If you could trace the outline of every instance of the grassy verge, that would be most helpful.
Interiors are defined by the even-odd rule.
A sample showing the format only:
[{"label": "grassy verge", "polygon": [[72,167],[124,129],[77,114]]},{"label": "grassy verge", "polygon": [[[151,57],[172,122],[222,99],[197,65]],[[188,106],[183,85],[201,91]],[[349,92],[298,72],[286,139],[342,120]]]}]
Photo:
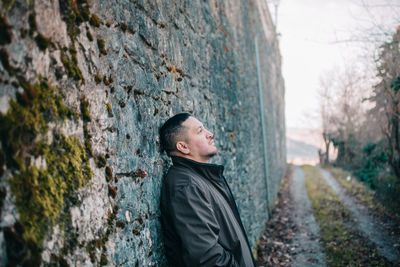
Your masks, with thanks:
[{"label": "grassy verge", "polygon": [[311,201],[317,222],[319,223],[321,234],[321,238],[326,254],[326,262],[328,266],[390,266],[390,263],[377,252],[376,247],[372,244],[362,235],[352,228],[355,223],[349,212],[322,177],[319,171],[314,167],[307,165],[302,167],[304,172],[307,191]]},{"label": "grassy verge", "polygon": [[331,166],[324,166],[324,168],[328,170],[332,175],[347,191],[349,193],[355,197],[361,202],[366,205],[372,210],[373,210],[379,214],[385,215],[394,218],[400,219],[398,215],[394,214],[387,209],[380,201],[375,192],[371,190],[363,183],[357,180],[357,178],[353,176],[348,172],[342,169]]}]

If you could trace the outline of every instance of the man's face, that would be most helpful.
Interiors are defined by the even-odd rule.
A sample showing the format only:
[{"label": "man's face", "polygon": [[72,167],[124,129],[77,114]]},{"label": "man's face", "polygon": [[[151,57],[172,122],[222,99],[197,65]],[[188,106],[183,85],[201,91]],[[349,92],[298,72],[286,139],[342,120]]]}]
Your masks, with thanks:
[{"label": "man's face", "polygon": [[218,153],[218,150],[214,144],[213,135],[211,132],[204,128],[203,124],[198,120],[191,116],[181,124],[186,127],[185,140],[189,153],[187,156],[192,159],[199,162],[207,163],[210,159],[212,157]]}]

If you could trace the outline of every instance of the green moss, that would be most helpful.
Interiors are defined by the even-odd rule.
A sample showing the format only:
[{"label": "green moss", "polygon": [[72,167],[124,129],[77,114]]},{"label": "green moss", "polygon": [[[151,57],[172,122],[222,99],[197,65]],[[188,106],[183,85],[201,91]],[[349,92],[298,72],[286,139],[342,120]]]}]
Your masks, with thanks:
[{"label": "green moss", "polygon": [[82,119],[84,123],[83,127],[84,133],[84,142],[86,150],[87,155],[93,157],[94,154],[93,153],[91,142],[90,143],[91,136],[89,132],[87,127],[87,123],[91,121],[91,117],[88,109],[89,103],[85,98],[81,98],[81,106],[80,104]]},{"label": "green moss", "polygon": [[116,216],[118,212],[119,209],[118,206],[114,206],[113,209],[113,211],[109,211],[108,213],[107,220],[107,225],[109,228],[107,229],[112,229],[109,227],[113,226],[113,223],[116,218]]},{"label": "green moss", "polygon": [[102,155],[98,156],[97,157],[97,167],[100,168],[105,167],[107,163],[107,162],[106,158]]},{"label": "green moss", "polygon": [[116,223],[116,227],[123,228],[121,229],[125,228],[125,222],[121,221],[117,221]]},{"label": "green moss", "polygon": [[110,166],[107,166],[105,170],[105,176],[106,174],[105,178],[106,176],[106,181],[109,182],[112,180],[112,174],[113,176],[112,171],[112,170]]},{"label": "green moss", "polygon": [[71,51],[75,51],[75,54],[72,54],[70,59],[70,56],[69,58],[67,52],[63,50],[61,50],[61,54],[60,58],[66,70],[69,77],[74,79],[77,80],[82,80],[83,83],[84,81],[84,79],[81,71],[78,65],[78,61],[76,55],[76,50],[72,49],[69,50]]},{"label": "green moss", "polygon": [[69,267],[69,265],[67,261],[61,256],[58,256],[54,254],[52,254],[50,259],[51,261],[49,265],[50,266],[65,267]]},{"label": "green moss", "polygon": [[39,49],[43,51],[47,49],[47,48],[50,44],[50,43],[49,39],[44,36],[40,34],[38,34],[35,38],[35,40],[39,48]]},{"label": "green moss", "polygon": [[[8,114],[0,116],[0,129],[2,146],[7,155],[7,165],[18,166],[17,159],[24,155],[25,151],[21,151],[21,145],[30,147],[37,135],[45,133],[48,129],[47,123],[56,119],[63,120],[67,118],[72,118],[77,115],[63,104],[61,96],[57,95],[55,89],[48,84],[46,80],[40,78],[40,83],[32,85],[19,77],[20,84],[24,89],[23,93],[17,93],[17,101],[11,100]],[[15,155],[12,157],[9,155]]]},{"label": "green moss", "polygon": [[92,42],[94,40],[93,36],[89,30],[87,30],[87,36],[88,40]]},{"label": "green moss", "polygon": [[85,98],[81,98],[81,102],[80,109],[81,107],[82,118],[84,122],[89,122],[91,121],[91,117],[88,109],[89,105],[89,103]]},{"label": "green moss", "polygon": [[[62,98],[57,89],[53,87],[44,79],[39,76],[39,83],[32,85],[20,78],[24,91],[17,95],[17,101],[10,100],[10,107],[6,115],[0,114],[0,135],[2,148],[7,156],[5,162],[8,169],[13,173],[9,181],[10,188],[15,198],[15,204],[23,230],[19,232],[22,240],[26,242],[25,249],[21,250],[22,256],[21,261],[33,256],[42,249],[41,245],[44,238],[54,225],[65,219],[60,217],[64,204],[72,199],[77,189],[85,185],[92,175],[87,154],[84,147],[78,139],[55,133],[51,144],[45,137],[48,130],[48,122],[61,123],[67,118],[76,118],[77,114],[63,104]],[[39,168],[31,162],[32,157],[46,163],[44,168]]]},{"label": "green moss", "polygon": [[[92,177],[92,174],[84,147],[77,138],[71,138],[59,135],[50,146],[42,145],[40,152],[46,161],[48,169],[39,169],[35,166],[29,166],[13,177],[10,181],[10,185],[15,197],[15,203],[18,209],[21,223],[25,226],[24,239],[39,243],[55,223],[62,210],[65,198],[72,194],[79,188],[86,184],[88,180]],[[63,154],[58,152],[63,150]]]},{"label": "green moss", "polygon": [[366,265],[377,266],[390,266],[386,259],[377,253],[375,245],[371,243],[355,229],[351,227],[354,223],[354,219],[352,218],[350,213],[330,187],[325,181],[318,170],[314,167],[307,165],[302,167],[304,173],[307,192],[310,198],[315,216],[321,231],[321,240],[326,252],[326,261],[328,266],[362,266]]},{"label": "green moss", "polygon": [[76,51],[75,45],[71,45],[68,49],[69,53],[70,51],[72,61],[74,62],[72,63],[78,64],[77,53],[77,49]]},{"label": "green moss", "polygon": [[98,72],[94,77],[96,84],[100,84],[102,82],[102,78]]},{"label": "green moss", "polygon": [[1,0],[2,5],[4,9],[6,12],[10,10],[14,3],[14,0]]},{"label": "green moss", "polygon": [[95,263],[96,259],[95,254],[95,248],[94,246],[90,241],[87,246],[87,251],[89,255],[90,259],[91,262],[94,263]]},{"label": "green moss", "polygon": [[101,255],[100,261],[100,265],[103,266],[108,264],[108,260],[106,255],[103,253]]},{"label": "green moss", "polygon": [[86,152],[89,156],[93,157],[94,154],[93,153],[91,142],[90,143],[91,136],[88,131],[86,123],[85,122],[83,126],[84,132],[84,142],[86,150]]},{"label": "green moss", "polygon": [[63,1],[60,1],[60,12],[61,10],[63,20],[67,23],[67,31],[69,35],[72,42],[75,42],[76,36],[80,34],[79,25],[85,21],[89,21],[90,17],[89,5],[87,0],[82,0],[78,1],[74,0],[67,0]]},{"label": "green moss", "polygon": [[106,48],[105,50],[105,46],[106,44],[104,39],[97,39],[97,43],[100,53],[106,55],[107,53]]},{"label": "green moss", "polygon": [[27,36],[28,32],[26,29],[22,28],[21,27],[20,32],[21,38],[23,39]]},{"label": "green moss", "polygon": [[90,18],[89,22],[92,26],[96,27],[100,27],[101,22],[97,15],[93,14]]},{"label": "green moss", "polygon": [[110,102],[108,101],[106,104],[107,111],[109,116],[112,117],[112,107]]},{"label": "green moss", "polygon": [[113,198],[115,198],[116,197],[118,193],[117,192],[117,188],[113,186],[110,184],[108,184],[108,195],[112,197]]}]

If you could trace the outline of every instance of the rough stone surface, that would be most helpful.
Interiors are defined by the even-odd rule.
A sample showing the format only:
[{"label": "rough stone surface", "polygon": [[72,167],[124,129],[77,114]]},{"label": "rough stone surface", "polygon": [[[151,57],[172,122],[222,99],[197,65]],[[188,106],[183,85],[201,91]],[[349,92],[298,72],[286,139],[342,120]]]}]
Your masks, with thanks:
[{"label": "rough stone surface", "polygon": [[[11,102],[24,92],[23,80],[35,85],[41,75],[62,94],[64,103],[80,116],[51,125],[43,138],[51,143],[55,134],[59,133],[76,138],[83,144],[88,141],[93,154],[89,161],[93,175],[89,182],[78,190],[73,200],[67,200],[63,213],[65,223],[51,225],[40,247],[41,263],[68,264],[72,266],[116,265],[131,266],[162,266],[166,264],[159,218],[159,195],[162,178],[168,169],[171,160],[158,152],[158,128],[170,116],[179,112],[189,112],[200,120],[213,132],[220,152],[212,162],[225,165],[225,175],[235,196],[251,244],[254,248],[268,218],[267,202],[272,205],[286,166],[284,106],[284,87],[278,43],[265,1],[258,0],[206,1],[139,1],[130,0],[108,1],[104,0],[84,1],[0,1],[1,36],[0,51],[0,92],[1,116],[6,116]],[[14,253],[10,253],[9,233],[18,233],[19,216],[9,181],[19,170],[8,167],[2,160],[0,188],[5,195],[1,194],[0,235],[0,266],[12,260],[17,264],[29,255],[22,239]],[[266,192],[256,59],[254,40],[257,35],[258,40],[266,129],[268,169],[268,192]],[[32,155],[32,162],[41,170],[48,167],[41,156]],[[86,119],[82,103],[88,103],[87,109],[91,119]]]}]

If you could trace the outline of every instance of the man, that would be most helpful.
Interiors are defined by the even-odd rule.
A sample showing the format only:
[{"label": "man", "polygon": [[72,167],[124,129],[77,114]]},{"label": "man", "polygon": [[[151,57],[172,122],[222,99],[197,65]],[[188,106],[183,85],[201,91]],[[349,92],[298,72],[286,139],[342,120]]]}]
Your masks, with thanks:
[{"label": "man", "polygon": [[254,267],[255,263],[233,196],[223,175],[224,166],[207,163],[218,152],[213,139],[213,134],[205,128],[201,122],[187,113],[180,113],[167,120],[160,129],[160,135],[161,151],[165,150],[168,155],[172,158],[173,164],[163,182],[160,204],[162,216],[161,221],[163,229],[166,254],[169,265],[174,267],[187,266],[227,266]]}]

